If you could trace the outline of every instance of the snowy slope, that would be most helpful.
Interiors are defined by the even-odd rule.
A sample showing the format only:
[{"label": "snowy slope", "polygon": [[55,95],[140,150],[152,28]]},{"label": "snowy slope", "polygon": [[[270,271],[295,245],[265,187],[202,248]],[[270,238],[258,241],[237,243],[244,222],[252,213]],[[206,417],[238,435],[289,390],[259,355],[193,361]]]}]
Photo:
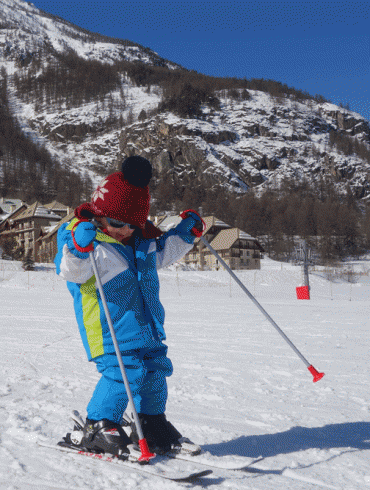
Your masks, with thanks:
[{"label": "snowy slope", "polygon": [[[253,473],[216,471],[202,481],[203,487],[238,490],[308,490],[312,488],[364,489],[370,486],[370,403],[368,395],[368,375],[370,284],[368,276],[364,273],[361,284],[328,283],[319,272],[311,276],[312,296],[311,301],[297,301],[294,288],[301,282],[301,271],[294,267],[264,259],[261,271],[244,271],[237,274],[285,332],[315,367],[327,375],[314,385],[310,373],[249,300],[224,272],[161,271],[161,297],[166,309],[167,344],[176,370],[169,381],[168,417],[186,435],[216,455],[264,457],[255,467],[260,471]],[[37,447],[36,441],[57,441],[71,426],[68,420],[69,411],[75,407],[85,416],[85,408],[98,377],[94,364],[87,363],[72,309],[72,301],[64,283],[53,273],[52,267],[28,273],[20,270],[20,264],[2,261],[0,265],[0,334],[2,349],[0,361],[0,488],[9,490],[100,489],[171,490],[191,486],[146,477],[95,461],[87,461]],[[358,265],[362,273],[370,268],[369,262]]]}]

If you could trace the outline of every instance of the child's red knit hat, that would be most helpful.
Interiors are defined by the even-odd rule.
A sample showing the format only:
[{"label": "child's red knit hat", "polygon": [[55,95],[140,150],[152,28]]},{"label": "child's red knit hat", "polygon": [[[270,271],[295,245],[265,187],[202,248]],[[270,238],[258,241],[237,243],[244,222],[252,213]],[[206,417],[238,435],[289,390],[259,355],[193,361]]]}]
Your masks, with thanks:
[{"label": "child's red knit hat", "polygon": [[123,172],[117,172],[110,175],[103,180],[92,195],[91,208],[95,216],[105,216],[134,225],[143,229],[148,218],[150,197],[148,187],[143,188],[132,185],[124,178]]},{"label": "child's red knit hat", "polygon": [[[108,217],[137,226],[142,230],[145,238],[149,238],[148,234],[152,235],[153,229],[147,221],[149,213],[150,197],[148,185],[150,179],[152,175],[150,163],[145,158],[135,156],[127,158],[122,165],[123,171],[114,173],[109,175],[102,181],[93,194],[91,202],[82,204],[74,211],[77,218],[96,217]],[[157,230],[156,237],[162,233],[152,225]]]}]

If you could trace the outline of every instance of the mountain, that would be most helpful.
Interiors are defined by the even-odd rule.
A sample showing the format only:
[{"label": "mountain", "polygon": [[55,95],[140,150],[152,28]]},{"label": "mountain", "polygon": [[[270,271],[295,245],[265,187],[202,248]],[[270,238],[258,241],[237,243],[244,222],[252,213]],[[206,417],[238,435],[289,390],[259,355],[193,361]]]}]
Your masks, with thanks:
[{"label": "mountain", "polygon": [[36,8],[32,3],[21,0],[0,0],[0,23],[1,33],[0,42],[3,49],[3,58],[14,61],[43,54],[45,56],[70,49],[76,50],[82,58],[90,60],[97,60],[110,63],[121,60],[134,61],[163,65],[172,68],[176,68],[180,65],[166,61],[151,50],[131,41],[111,38],[90,32],[58,17]]},{"label": "mountain", "polygon": [[[77,198],[87,198],[92,186],[101,180],[101,176],[114,170],[125,155],[140,154],[150,159],[155,166],[155,180],[157,184],[163,179],[175,186],[180,197],[190,185],[194,189],[222,189],[243,194],[253,187],[258,192],[277,187],[284,181],[307,181],[314,185],[323,178],[332,180],[339,192],[345,192],[349,187],[357,199],[366,200],[370,194],[370,124],[362,116],[345,108],[334,105],[319,96],[313,96],[270,80],[217,79],[189,71],[178,65],[162,58],[151,50],[127,40],[113,39],[86,31],[64,20],[37,9],[33,4],[19,0],[0,0],[0,62],[3,97],[0,105],[18,125],[26,139],[49,154],[53,165],[80,176],[83,181]],[[4,182],[4,169],[11,169],[15,180],[19,158],[23,158],[22,172],[27,172],[27,151],[22,157],[10,158],[14,153],[0,137],[0,158]],[[45,178],[38,164],[37,171],[50,188],[50,197],[61,199],[62,188],[56,188],[51,177]],[[10,191],[2,182],[2,192]]]}]

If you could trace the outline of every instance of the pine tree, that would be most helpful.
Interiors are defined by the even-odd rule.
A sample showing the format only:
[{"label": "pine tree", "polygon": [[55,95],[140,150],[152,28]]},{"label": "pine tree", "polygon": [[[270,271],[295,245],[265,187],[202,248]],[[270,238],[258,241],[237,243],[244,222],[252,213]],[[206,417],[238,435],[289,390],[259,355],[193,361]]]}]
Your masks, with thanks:
[{"label": "pine tree", "polygon": [[24,270],[25,271],[33,271],[34,269],[34,261],[32,257],[32,253],[30,249],[25,256],[22,262],[22,267]]},{"label": "pine tree", "polygon": [[2,252],[2,258],[13,259],[13,257],[14,251],[16,247],[16,243],[14,239],[10,237],[0,236],[0,248]]}]

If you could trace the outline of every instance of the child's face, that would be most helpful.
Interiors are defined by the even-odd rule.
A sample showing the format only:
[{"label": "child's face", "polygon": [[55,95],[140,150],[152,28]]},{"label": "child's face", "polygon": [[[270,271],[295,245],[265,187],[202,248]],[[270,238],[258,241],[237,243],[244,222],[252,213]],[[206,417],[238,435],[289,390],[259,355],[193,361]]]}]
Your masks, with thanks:
[{"label": "child's face", "polygon": [[106,218],[96,218],[99,223],[101,223],[102,227],[107,230],[110,236],[118,241],[119,241],[124,244],[127,243],[130,238],[134,232],[135,230],[130,228],[129,226],[125,226],[121,228],[117,228],[110,226]]}]

